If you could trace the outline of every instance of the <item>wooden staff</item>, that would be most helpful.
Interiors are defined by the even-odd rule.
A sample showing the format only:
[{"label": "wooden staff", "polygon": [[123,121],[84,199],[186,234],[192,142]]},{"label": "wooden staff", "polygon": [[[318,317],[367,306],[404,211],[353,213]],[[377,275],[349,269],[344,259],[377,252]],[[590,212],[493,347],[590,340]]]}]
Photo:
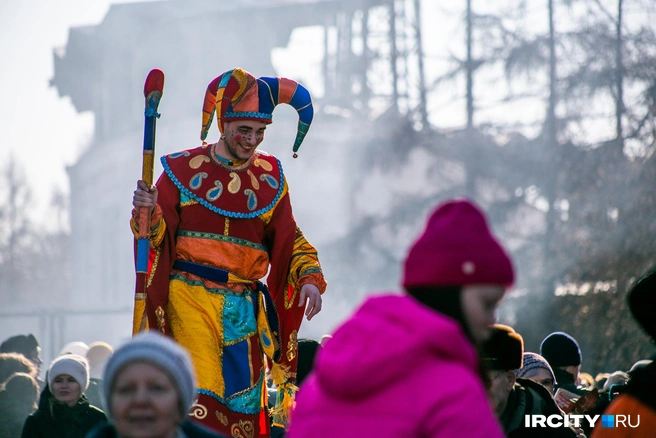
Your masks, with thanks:
[{"label": "wooden staff", "polygon": [[[144,86],[145,106],[145,113],[142,171],[142,180],[149,186],[153,186],[154,161],[156,120],[160,115],[157,110],[163,92],[164,80],[164,73],[158,69],[154,69],[149,72]],[[146,304],[146,288],[148,273],[150,242],[150,230],[151,210],[147,207],[139,207],[139,220],[138,224],[139,230],[135,263],[136,267],[135,303],[133,315],[133,334],[147,329]]]}]

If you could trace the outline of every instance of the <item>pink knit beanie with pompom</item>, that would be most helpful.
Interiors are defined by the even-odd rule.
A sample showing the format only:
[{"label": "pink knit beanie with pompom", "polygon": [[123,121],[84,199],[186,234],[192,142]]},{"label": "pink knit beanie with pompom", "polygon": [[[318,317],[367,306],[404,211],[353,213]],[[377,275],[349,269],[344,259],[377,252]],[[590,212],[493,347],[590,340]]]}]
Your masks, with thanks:
[{"label": "pink knit beanie with pompom", "polygon": [[411,247],[404,264],[403,285],[406,289],[410,287],[432,286],[499,285],[510,286],[514,281],[514,272],[510,257],[492,234],[482,211],[468,199],[450,200],[440,205],[431,215],[422,234]]}]

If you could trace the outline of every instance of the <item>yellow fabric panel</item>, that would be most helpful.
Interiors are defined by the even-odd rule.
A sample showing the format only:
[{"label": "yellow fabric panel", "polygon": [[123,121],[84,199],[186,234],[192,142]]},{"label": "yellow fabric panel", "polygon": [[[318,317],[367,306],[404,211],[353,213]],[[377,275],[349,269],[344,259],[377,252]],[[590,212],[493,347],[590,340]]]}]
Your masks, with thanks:
[{"label": "yellow fabric panel", "polygon": [[[304,276],[313,276],[321,279],[321,284],[317,285],[322,294],[325,290],[325,283],[323,280],[323,276],[316,249],[308,242],[299,228],[297,227],[292,257],[290,261],[290,269],[287,283],[294,286],[294,292],[290,300],[286,296],[285,303],[285,307],[290,308],[295,299],[296,294],[298,293],[299,279]],[[316,283],[316,281],[309,281],[312,283]]]},{"label": "yellow fabric panel", "polygon": [[225,299],[223,295],[209,293],[201,286],[191,286],[180,280],[172,280],[170,284],[169,300],[167,310],[171,332],[178,343],[187,349],[191,355],[197,377],[197,387],[209,389],[221,397],[225,395],[225,383],[222,370],[222,350],[220,346],[223,341],[223,329],[222,322],[216,315],[222,315]]},{"label": "yellow fabric panel", "polygon": [[178,235],[176,245],[178,258],[211,266],[218,266],[231,272],[241,277],[252,281],[260,279],[267,275],[269,259],[266,251],[239,244],[209,238],[195,237],[189,237]]},{"label": "yellow fabric panel", "polygon": [[132,331],[133,335],[143,330],[147,329],[147,324],[143,325],[147,320],[145,310],[145,306],[146,302],[144,297],[140,299],[135,299],[133,313],[133,329]]},{"label": "yellow fabric panel", "polygon": [[288,187],[286,179],[285,178],[284,183],[283,190],[280,197],[277,202],[276,205],[267,212],[260,216],[259,217],[264,223],[266,226],[270,221],[272,216],[280,200],[284,198],[288,191]]},{"label": "yellow fabric panel", "polygon": [[261,348],[266,356],[273,360],[275,351],[279,346],[274,336],[272,335],[268,321],[266,317],[266,312],[264,304],[264,299],[262,294],[258,294],[258,307],[257,324]]}]

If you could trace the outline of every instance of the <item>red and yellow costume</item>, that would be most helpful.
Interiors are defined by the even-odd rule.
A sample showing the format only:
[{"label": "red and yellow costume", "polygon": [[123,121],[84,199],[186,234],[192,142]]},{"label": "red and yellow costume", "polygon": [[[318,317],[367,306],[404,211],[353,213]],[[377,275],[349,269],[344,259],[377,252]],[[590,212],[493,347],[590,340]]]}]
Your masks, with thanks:
[{"label": "red and yellow costume", "polygon": [[[151,257],[145,298],[148,327],[170,335],[190,351],[198,379],[198,400],[191,415],[204,424],[229,436],[268,436],[269,421],[266,409],[266,361],[271,365],[271,373],[281,395],[286,394],[285,404],[289,405],[289,396],[293,395],[297,352],[297,335],[304,313],[304,307],[298,307],[299,291],[304,284],[313,283],[323,294],[326,286],[315,248],[308,243],[294,220],[287,185],[280,162],[273,156],[257,150],[247,161],[236,166],[226,165],[214,151],[215,144],[200,147],[162,157],[164,172],[157,183],[159,196],[151,221]],[[218,109],[221,132],[223,120],[246,118],[260,119],[270,113],[262,111],[262,99],[242,100],[259,83],[242,69],[224,73],[209,85],[208,94],[219,96],[213,104]],[[239,101],[250,104],[259,103],[258,112],[238,107]],[[206,110],[201,138],[205,138],[211,117]],[[138,220],[135,210],[131,224],[135,233]],[[241,86],[245,77],[245,87],[231,87],[233,79]],[[266,276],[268,288],[259,281]],[[226,100],[232,103],[221,108],[221,103]]]}]

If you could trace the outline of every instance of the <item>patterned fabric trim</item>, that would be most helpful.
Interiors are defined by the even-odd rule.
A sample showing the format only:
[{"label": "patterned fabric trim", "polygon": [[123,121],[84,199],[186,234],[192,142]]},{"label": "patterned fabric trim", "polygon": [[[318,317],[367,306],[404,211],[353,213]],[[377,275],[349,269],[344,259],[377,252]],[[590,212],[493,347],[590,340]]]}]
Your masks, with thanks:
[{"label": "patterned fabric trim", "polygon": [[317,273],[317,274],[321,274],[323,275],[322,269],[318,267],[308,267],[307,269],[303,270],[299,277],[300,278],[304,276]]},{"label": "patterned fabric trim", "polygon": [[244,117],[246,118],[267,119],[272,119],[272,114],[268,113],[256,112],[226,112],[223,117],[224,119],[235,118],[240,118]]},{"label": "patterned fabric trim", "polygon": [[[233,212],[221,209],[215,206],[206,200],[193,193],[179,181],[169,166],[166,160],[166,156],[163,156],[160,160],[166,173],[181,193],[194,200],[214,212],[228,217],[237,218],[255,218],[271,210],[277,203],[283,192],[284,184],[279,184],[278,192],[270,204],[263,208],[249,213]],[[282,166],[280,161],[276,158],[279,168],[281,181],[285,180]]]},{"label": "patterned fabric trim", "polygon": [[224,346],[229,346],[234,345],[249,339],[250,338],[255,334],[258,332],[254,331],[251,333],[247,333],[249,334],[244,335],[240,338],[228,341],[224,341]]},{"label": "patterned fabric trim", "polygon": [[182,230],[178,230],[177,236],[184,237],[197,238],[215,240],[236,244],[263,251],[267,251],[267,248],[263,245],[259,244],[243,239],[231,236],[212,233],[204,232],[198,232]]},{"label": "patterned fabric trim", "polygon": [[254,386],[236,394],[234,394],[227,399],[221,397],[212,391],[206,389],[198,388],[196,392],[213,398],[218,401],[232,411],[247,414],[260,414],[260,399],[262,395],[262,387],[264,374],[261,373],[260,377]]},{"label": "patterned fabric trim", "polygon": [[229,296],[242,297],[246,295],[251,297],[251,298],[255,297],[258,291],[250,289],[247,289],[242,292],[238,292],[231,289],[225,288],[208,288],[203,280],[192,280],[188,278],[182,274],[171,274],[169,278],[171,280],[176,280],[181,281],[191,286],[198,286],[202,287],[209,293],[216,295],[225,295]]}]

